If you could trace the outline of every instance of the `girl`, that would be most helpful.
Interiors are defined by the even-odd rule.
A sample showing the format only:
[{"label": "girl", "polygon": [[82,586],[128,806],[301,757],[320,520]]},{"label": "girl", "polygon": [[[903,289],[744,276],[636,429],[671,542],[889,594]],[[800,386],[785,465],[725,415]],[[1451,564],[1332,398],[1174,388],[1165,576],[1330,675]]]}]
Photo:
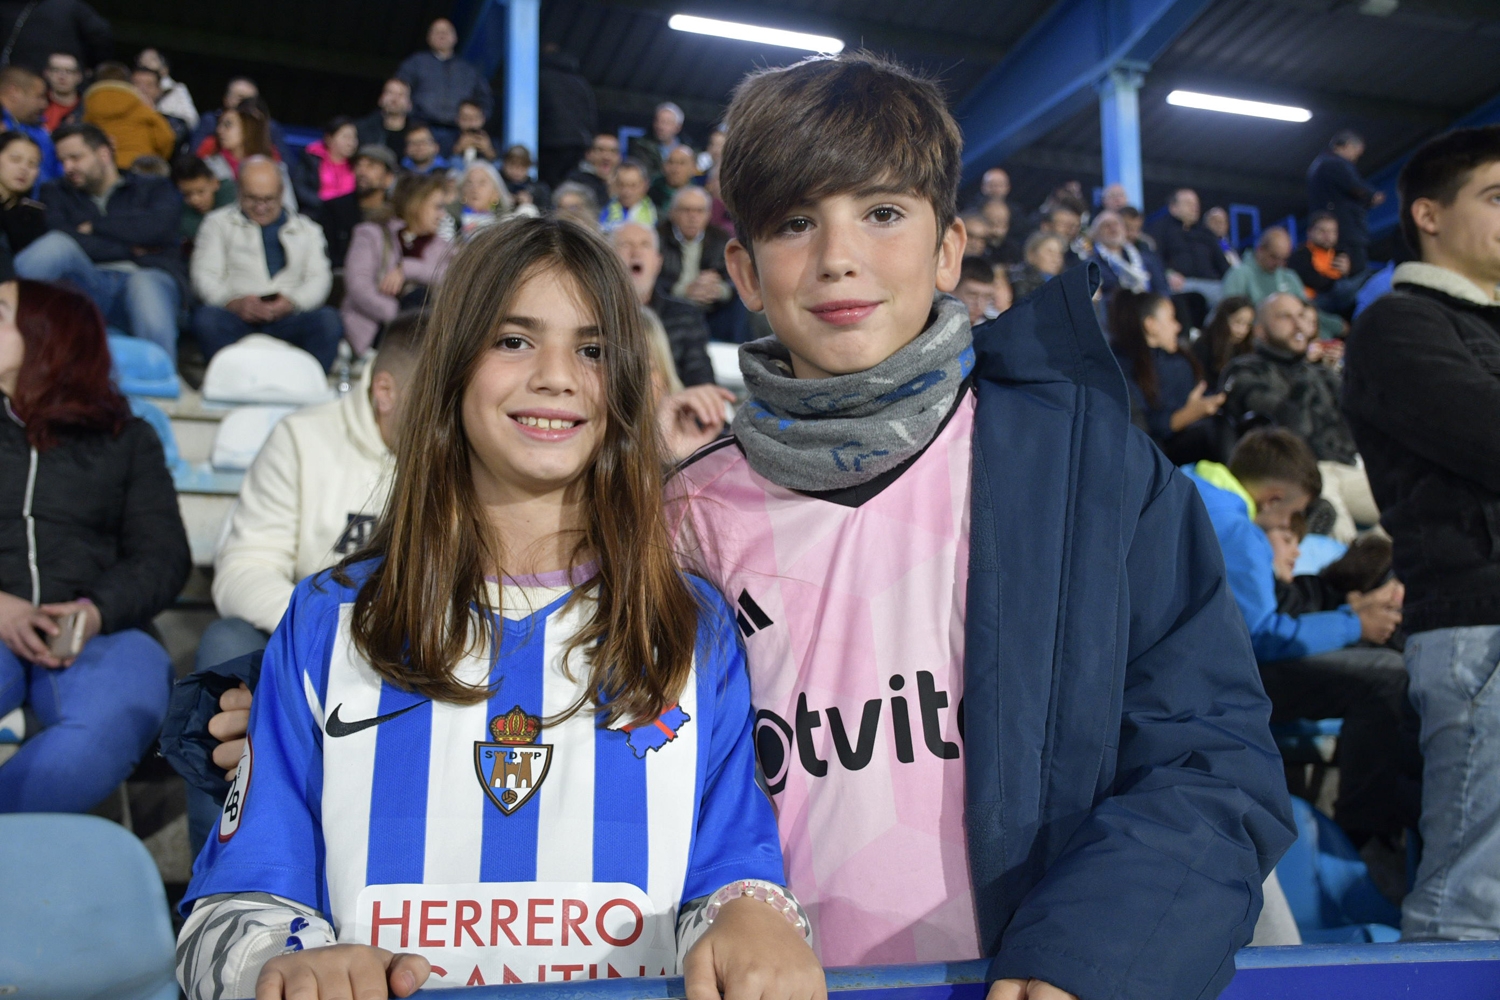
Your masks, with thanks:
[{"label": "girl", "polygon": [[800,910],[785,892],[775,821],[755,781],[748,684],[731,612],[713,590],[677,570],[662,513],[662,450],[655,430],[649,352],[629,279],[604,242],[571,222],[535,218],[487,226],[457,257],[439,299],[403,423],[392,495],[368,548],[300,585],[266,652],[236,781],[184,900],[192,909],[179,943],[179,979],[190,997],[406,996],[424,983],[455,985],[669,974],[683,959],[691,996],[707,1000],[754,982],[765,1000],[818,1000],[824,991]]},{"label": "girl", "polygon": [[429,288],[439,282],[447,265],[450,240],[441,233],[446,218],[447,178],[444,172],[429,174],[405,174],[397,184],[392,199],[393,216],[386,220],[361,223],[354,228],[345,262],[345,296],[340,309],[346,337],[357,355],[370,351],[382,324],[391,320],[401,309],[422,307]]},{"label": "girl", "polygon": [[0,770],[0,812],[87,812],[124,780],[154,741],[166,715],[173,672],[168,652],[144,628],[179,595],[190,569],[189,548],[161,443],[148,423],[132,416],[127,402],[110,380],[111,360],[100,310],[83,293],[68,288],[25,280],[0,283],[0,716],[25,703],[43,725]]},{"label": "girl", "polygon": [[1205,331],[1192,345],[1192,351],[1199,361],[1204,373],[1204,377],[1210,386],[1217,386],[1223,371],[1233,358],[1253,351],[1252,331],[1255,315],[1254,304],[1250,298],[1243,296],[1230,296],[1222,300],[1215,309]]},{"label": "girl", "polygon": [[1226,463],[1232,443],[1226,422],[1215,418],[1226,397],[1206,394],[1208,387],[1197,358],[1192,352],[1179,350],[1180,327],[1171,298],[1155,292],[1133,293],[1121,287],[1110,300],[1109,319],[1115,354],[1126,376],[1134,408],[1143,411],[1147,431],[1176,466],[1206,460]]},{"label": "girl", "polygon": [[321,140],[308,145],[301,158],[295,175],[296,193],[301,212],[318,221],[323,218],[322,203],[354,192],[356,185],[352,162],[358,148],[358,133],[353,119],[346,116],[336,116],[325,126]]},{"label": "girl", "polygon": [[283,203],[289,213],[297,212],[295,190],[287,166],[283,163],[270,137],[270,116],[268,108],[259,98],[246,98],[236,108],[223,111],[217,123],[214,135],[209,137],[200,145],[199,154],[220,181],[237,182],[241,163],[252,156],[264,156],[276,161],[282,173],[283,187]]},{"label": "girl", "polygon": [[13,258],[48,230],[44,206],[30,197],[39,172],[42,158],[41,151],[35,140],[21,132],[7,131],[0,134],[0,231],[5,237],[5,246],[0,249],[0,280],[8,280],[14,276]]},{"label": "girl", "polygon": [[[492,164],[483,160],[474,160],[463,170],[458,203],[450,210],[454,217],[459,241],[467,241],[478,230],[508,216],[514,208],[512,199],[498,172]],[[522,214],[538,214],[533,205],[530,211]]]}]

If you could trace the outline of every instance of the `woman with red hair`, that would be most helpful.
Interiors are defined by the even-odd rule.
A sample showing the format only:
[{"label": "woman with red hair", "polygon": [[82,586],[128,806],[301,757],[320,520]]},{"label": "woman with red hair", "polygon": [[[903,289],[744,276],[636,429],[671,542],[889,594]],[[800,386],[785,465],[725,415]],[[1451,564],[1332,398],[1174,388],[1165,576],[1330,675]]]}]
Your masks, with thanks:
[{"label": "woman with red hair", "polygon": [[0,647],[0,716],[26,703],[42,726],[0,770],[0,812],[90,810],[130,773],[157,733],[167,709],[172,677],[170,656],[148,631],[151,619],[175,599],[191,569],[188,544],[160,442],[149,425],[132,416],[126,400],[110,381],[110,360],[102,317],[90,299],[70,288],[23,280],[0,283]]}]

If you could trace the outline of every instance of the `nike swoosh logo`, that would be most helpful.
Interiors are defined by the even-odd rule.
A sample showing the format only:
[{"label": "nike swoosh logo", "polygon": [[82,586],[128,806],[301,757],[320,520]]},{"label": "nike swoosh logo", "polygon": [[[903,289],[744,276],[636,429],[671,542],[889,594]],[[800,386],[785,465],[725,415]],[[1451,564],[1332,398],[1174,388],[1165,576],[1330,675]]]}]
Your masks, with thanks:
[{"label": "nike swoosh logo", "polygon": [[387,714],[353,722],[344,722],[338,717],[342,704],[337,705],[326,721],[325,731],[328,736],[335,738],[351,735],[393,719],[426,703],[420,702]]}]

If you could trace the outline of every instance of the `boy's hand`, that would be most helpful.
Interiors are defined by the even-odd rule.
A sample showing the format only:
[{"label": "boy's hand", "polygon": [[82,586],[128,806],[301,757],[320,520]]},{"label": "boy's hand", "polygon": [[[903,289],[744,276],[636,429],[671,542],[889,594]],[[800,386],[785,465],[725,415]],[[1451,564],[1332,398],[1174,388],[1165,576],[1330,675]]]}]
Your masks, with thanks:
[{"label": "boy's hand", "polygon": [[386,950],[358,944],[339,944],[302,951],[273,958],[263,966],[256,985],[255,1000],[373,1000],[390,996],[405,998],[415,992],[429,977],[432,967],[426,959],[414,954],[394,954]]},{"label": "boy's hand", "polygon": [[724,903],[716,920],[689,952],[683,965],[687,1000],[718,1000],[721,992],[726,1000],[828,1000],[822,969],[810,947],[783,914],[760,899],[740,898]]},{"label": "boy's hand", "polygon": [[1040,980],[1003,979],[993,982],[987,996],[987,1000],[1079,1000],[1076,996]]}]

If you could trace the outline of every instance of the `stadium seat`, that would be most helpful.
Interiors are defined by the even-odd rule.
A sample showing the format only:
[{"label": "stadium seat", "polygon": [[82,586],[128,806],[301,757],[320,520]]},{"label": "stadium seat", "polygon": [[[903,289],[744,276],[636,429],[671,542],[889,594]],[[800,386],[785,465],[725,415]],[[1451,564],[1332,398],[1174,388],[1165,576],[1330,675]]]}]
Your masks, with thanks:
[{"label": "stadium seat", "polygon": [[127,396],[132,414],[148,423],[156,433],[162,444],[167,467],[175,475],[186,468],[187,464],[181,457],[169,416],[154,403],[131,396]]},{"label": "stadium seat", "polygon": [[282,418],[295,411],[295,406],[240,406],[227,414],[219,424],[215,437],[211,459],[212,468],[221,471],[242,471],[247,470],[276,425]]},{"label": "stadium seat", "polygon": [[174,977],[174,937],[160,872],[142,843],[124,828],[95,816],[52,814],[0,814],[0,871],[3,875],[5,905],[0,908],[0,995],[13,995],[30,1000],[174,1000],[179,995]]},{"label": "stadium seat", "polygon": [[1381,895],[1370,878],[1365,863],[1337,825],[1305,801],[1295,797],[1291,800],[1298,831],[1298,838],[1275,869],[1305,944],[1391,942],[1399,939],[1400,910]]},{"label": "stadium seat", "polygon": [[173,359],[156,343],[111,330],[108,335],[108,343],[113,365],[112,376],[124,394],[177,399],[182,391]]},{"label": "stadium seat", "polygon": [[[1338,737],[1341,733],[1342,719],[1328,719],[1320,720],[1298,719],[1288,722],[1272,724],[1270,728],[1283,759],[1289,789],[1293,795],[1315,802],[1318,798],[1329,767],[1334,761]],[[1310,780],[1306,775],[1306,769],[1309,765],[1313,769]]]},{"label": "stadium seat", "polygon": [[216,353],[207,368],[202,387],[203,398],[210,402],[294,406],[308,405],[328,401],[335,395],[321,366],[312,355],[288,343],[263,334],[251,334],[236,343]]}]

